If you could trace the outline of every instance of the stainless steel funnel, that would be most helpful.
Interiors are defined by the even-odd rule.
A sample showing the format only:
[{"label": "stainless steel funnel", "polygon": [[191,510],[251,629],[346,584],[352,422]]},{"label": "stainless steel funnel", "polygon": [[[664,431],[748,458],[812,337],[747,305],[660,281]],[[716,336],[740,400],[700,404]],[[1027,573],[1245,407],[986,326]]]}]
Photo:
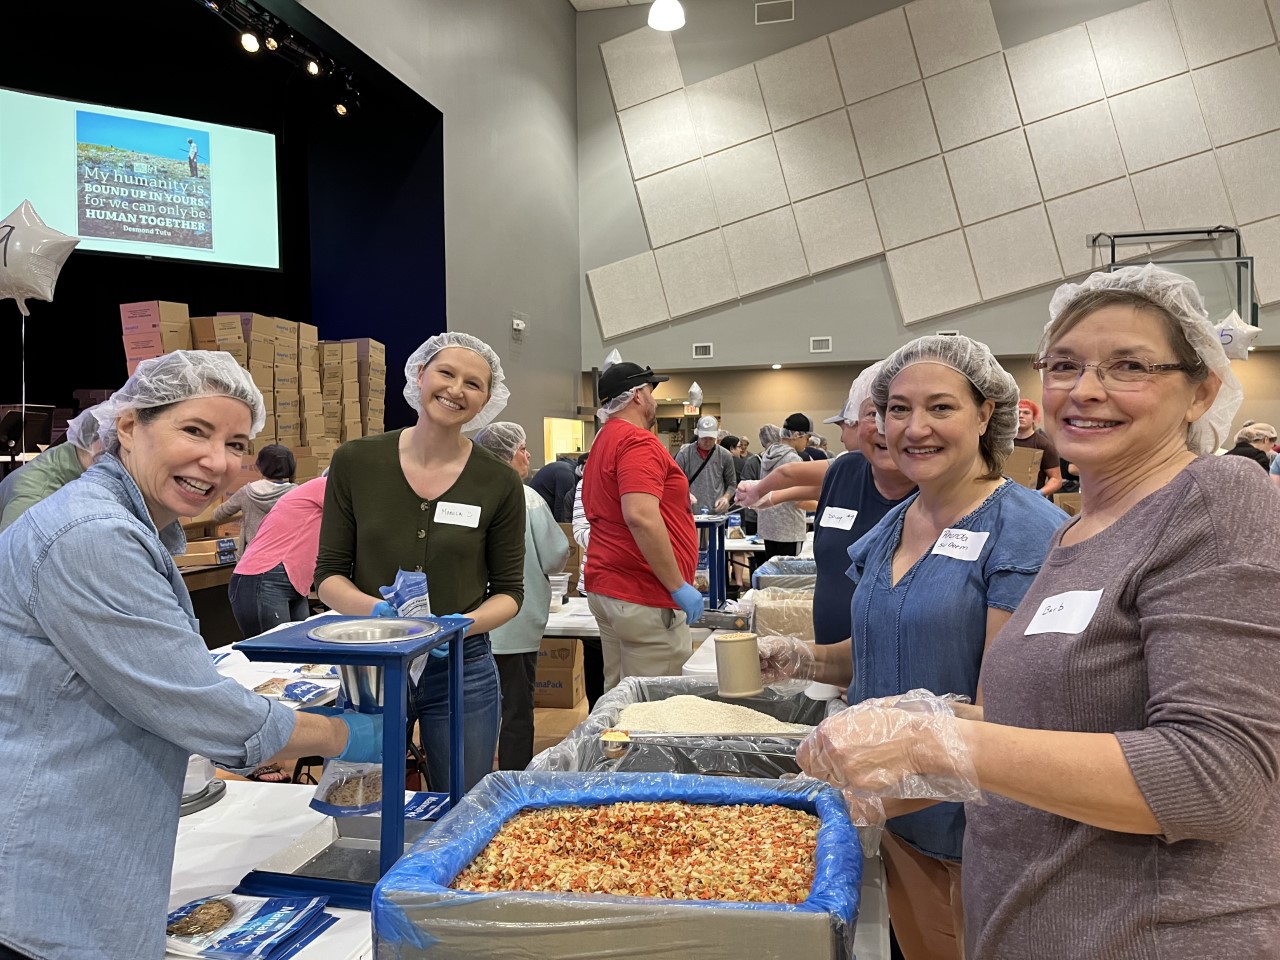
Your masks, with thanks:
[{"label": "stainless steel funnel", "polygon": [[[440,624],[401,618],[369,618],[318,625],[308,633],[312,639],[328,642],[351,644],[390,643],[432,635],[439,632]],[[383,667],[368,665],[339,665],[339,674],[343,693],[348,703],[360,710],[383,707]]]}]

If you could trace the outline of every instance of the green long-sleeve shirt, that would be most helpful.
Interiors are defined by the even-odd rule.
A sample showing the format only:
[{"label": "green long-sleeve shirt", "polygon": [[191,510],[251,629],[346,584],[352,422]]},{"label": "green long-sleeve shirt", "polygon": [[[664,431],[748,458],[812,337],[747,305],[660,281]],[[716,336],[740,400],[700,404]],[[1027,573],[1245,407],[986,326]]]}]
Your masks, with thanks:
[{"label": "green long-sleeve shirt", "polygon": [[77,447],[70,443],[64,443],[47,450],[31,461],[10,474],[0,486],[0,530],[7,528],[24,512],[65,485],[83,474],[84,468],[79,460]]},{"label": "green long-sleeve shirt", "polygon": [[437,615],[472,612],[491,595],[506,594],[521,604],[524,596],[525,504],[522,484],[516,471],[483,448],[476,445],[456,482],[437,500],[425,500],[412,490],[399,463],[400,430],[347,442],[334,453],[329,470],[315,579],[317,586],[330,576],[345,575],[364,593],[377,597],[379,587],[393,583],[398,569],[427,572],[432,610]]}]

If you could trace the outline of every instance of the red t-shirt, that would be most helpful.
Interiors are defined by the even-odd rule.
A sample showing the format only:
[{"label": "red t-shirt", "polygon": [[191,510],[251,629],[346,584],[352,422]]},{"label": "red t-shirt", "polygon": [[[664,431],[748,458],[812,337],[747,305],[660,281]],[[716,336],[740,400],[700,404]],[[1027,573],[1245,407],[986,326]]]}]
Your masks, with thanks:
[{"label": "red t-shirt", "polygon": [[591,528],[585,575],[587,592],[652,607],[676,609],[677,605],[647,563],[622,515],[621,496],[628,493],[643,493],[656,496],[682,578],[692,583],[698,555],[698,537],[690,510],[688,480],[655,435],[621,419],[609,419],[595,438],[583,476],[582,503]]}]

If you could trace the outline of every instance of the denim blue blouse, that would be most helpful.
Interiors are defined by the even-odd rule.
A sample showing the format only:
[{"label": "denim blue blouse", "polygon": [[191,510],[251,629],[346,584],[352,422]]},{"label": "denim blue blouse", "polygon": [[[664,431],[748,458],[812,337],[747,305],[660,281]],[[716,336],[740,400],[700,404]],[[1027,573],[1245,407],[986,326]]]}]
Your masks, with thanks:
[{"label": "denim blue blouse", "polygon": [[[976,509],[949,528],[988,535],[971,560],[929,551],[894,585],[892,581],[892,559],[901,539],[904,516],[916,494],[889,511],[875,528],[849,548],[849,576],[856,584],[851,607],[854,668],[854,683],[849,693],[850,704],[922,688],[938,694],[955,693],[975,698],[986,635],[987,608],[1014,611],[1033,582],[1046,556],[1053,533],[1068,517],[1039,494],[1007,479]],[[962,803],[942,803],[889,821],[890,831],[927,855],[942,859],[960,860],[965,820]]]},{"label": "denim blue blouse", "polygon": [[0,944],[42,960],[160,959],[164,952],[164,930],[182,786],[189,754],[199,753],[230,769],[248,771],[281,750],[294,730],[291,709],[253,694],[215,671],[198,629],[190,598],[170,553],[185,551],[185,539],[177,523],[157,532],[134,480],[116,458],[106,454],[83,475],[30,509],[0,536],[0,578],[5,596],[0,611]]}]

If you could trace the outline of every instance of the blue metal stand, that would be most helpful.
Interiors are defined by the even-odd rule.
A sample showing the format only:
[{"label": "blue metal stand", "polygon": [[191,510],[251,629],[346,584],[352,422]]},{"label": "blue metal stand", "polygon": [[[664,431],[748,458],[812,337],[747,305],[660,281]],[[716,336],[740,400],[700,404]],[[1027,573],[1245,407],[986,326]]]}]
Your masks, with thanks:
[{"label": "blue metal stand", "polygon": [[720,515],[698,515],[694,517],[699,535],[699,549],[707,550],[709,579],[708,608],[712,610],[720,610],[727,600],[727,569],[725,544],[727,517]]}]

